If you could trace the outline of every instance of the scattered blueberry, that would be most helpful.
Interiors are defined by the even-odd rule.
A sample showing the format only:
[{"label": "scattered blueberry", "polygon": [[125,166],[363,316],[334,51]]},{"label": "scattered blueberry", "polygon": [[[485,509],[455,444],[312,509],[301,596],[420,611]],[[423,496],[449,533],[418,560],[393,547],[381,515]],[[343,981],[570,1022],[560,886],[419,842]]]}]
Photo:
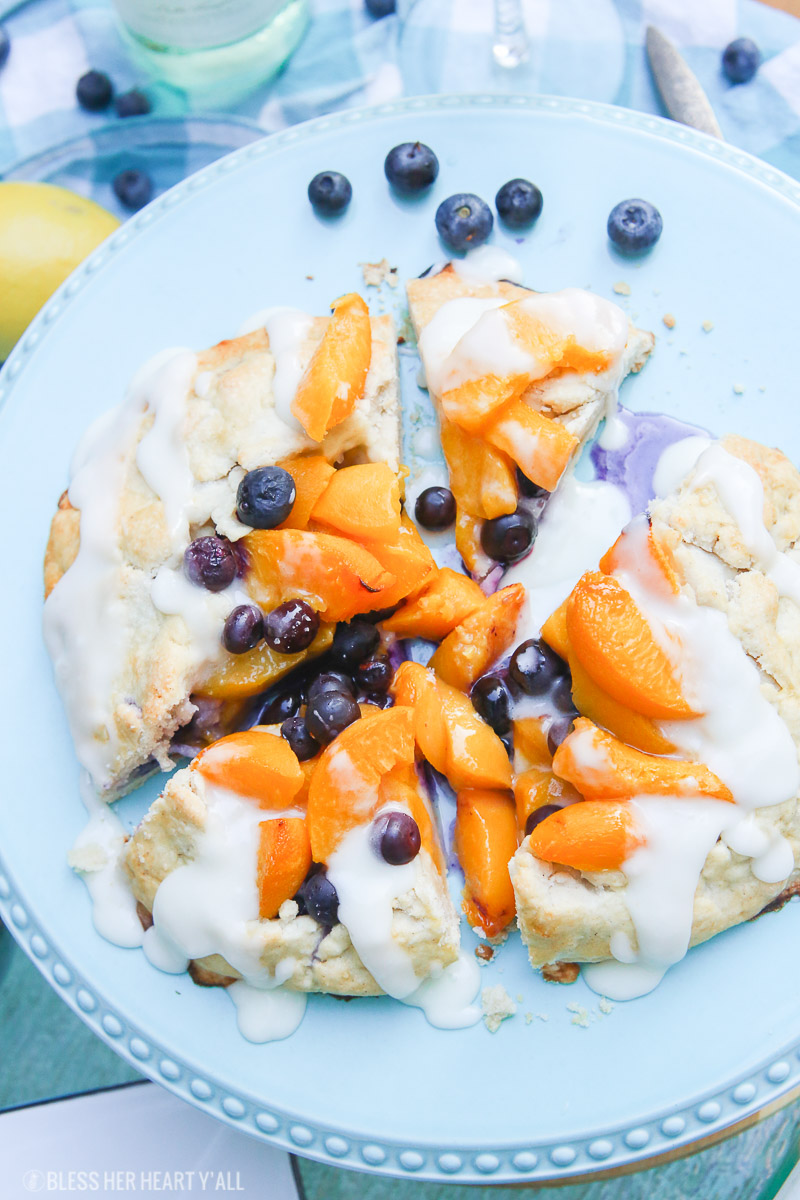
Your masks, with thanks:
[{"label": "scattered blueberry", "polygon": [[257,606],[250,604],[243,604],[236,607],[231,611],[226,619],[223,630],[222,640],[226,650],[233,654],[242,654],[254,648],[262,639],[264,635],[264,627],[263,614]]},{"label": "scattered blueberry", "polygon": [[316,637],[320,623],[318,614],[307,602],[299,599],[292,599],[278,606],[267,615],[264,622],[264,638],[269,647],[283,654],[296,654],[308,648]]},{"label": "scattered blueberry", "polygon": [[343,692],[329,691],[310,699],[307,706],[305,719],[309,732],[320,745],[324,746],[330,743],[346,728],[360,717],[360,707],[353,697]]},{"label": "scattered blueberry", "polygon": [[151,103],[144,93],[137,89],[133,89],[127,92],[117,96],[115,103],[116,112],[119,117],[124,118],[145,115],[151,112]]},{"label": "scattered blueberry", "polygon": [[551,700],[555,708],[560,712],[574,716],[577,712],[572,696],[572,681],[570,675],[562,675],[555,680],[550,691]]},{"label": "scattered blueberry", "polygon": [[607,221],[607,232],[609,238],[620,251],[633,254],[645,251],[653,246],[660,238],[663,226],[662,218],[658,210],[649,202],[641,199],[631,199],[619,203],[612,210]]},{"label": "scattered blueberry", "polygon": [[309,732],[304,718],[299,714],[288,717],[281,725],[281,735],[287,742],[299,761],[305,761],[314,757],[319,751],[319,744],[314,740]]},{"label": "scattered blueberry", "polygon": [[237,491],[237,516],[242,523],[258,529],[272,529],[279,525],[289,516],[296,498],[296,489],[294,480],[289,472],[278,466],[266,466],[249,471],[240,482]]},{"label": "scattered blueberry", "polygon": [[335,215],[346,209],[352,199],[352,187],[348,179],[338,171],[325,171],[317,174],[311,181],[308,187],[308,198],[315,212],[324,215]]},{"label": "scattered blueberry", "polygon": [[192,583],[212,592],[220,592],[232,583],[236,575],[236,559],[230,543],[225,539],[214,536],[204,536],[194,540],[187,548],[184,554],[184,571]]},{"label": "scattered blueberry", "polygon": [[725,49],[722,55],[722,68],[725,75],[730,82],[736,84],[748,82],[754,77],[761,63],[761,54],[759,48],[752,39],[744,37],[733,40]]},{"label": "scattered blueberry", "polygon": [[554,755],[557,749],[566,738],[573,731],[574,725],[573,717],[563,716],[553,720],[547,734],[547,744],[550,754]]},{"label": "scattered blueberry", "polygon": [[356,678],[361,688],[368,693],[382,693],[387,691],[392,680],[393,672],[389,663],[386,659],[374,658],[361,663],[356,672]]},{"label": "scattered blueberry", "polygon": [[415,504],[415,516],[418,523],[425,528],[431,530],[439,530],[447,528],[454,523],[456,516],[456,508],[454,496],[451,490],[442,486],[432,486],[423,490],[418,497]]},{"label": "scattered blueberry", "polygon": [[90,70],[80,77],[76,86],[76,95],[79,105],[87,111],[96,112],[108,109],[113,97],[113,86],[109,77],[103,72],[95,70]]},{"label": "scattered blueberry", "polygon": [[368,693],[365,698],[365,702],[382,709],[392,707],[394,703],[393,697],[387,692],[376,692],[374,693]]},{"label": "scattered blueberry", "polygon": [[428,146],[418,142],[409,142],[395,146],[388,154],[385,160],[384,169],[387,180],[397,191],[406,194],[413,194],[424,190],[431,186],[437,177],[439,170],[439,163],[435,154]]},{"label": "scattered blueberry", "polygon": [[258,714],[255,724],[264,725],[270,725],[281,724],[288,719],[297,715],[303,703],[303,697],[298,691],[291,689],[286,691],[282,691],[268,700]]},{"label": "scattered blueberry", "polygon": [[543,641],[536,639],[530,639],[518,645],[511,657],[509,665],[509,672],[512,679],[525,694],[532,695],[542,695],[553,687],[557,679],[564,673],[564,661]]},{"label": "scattered blueberry", "polygon": [[508,732],[511,726],[511,696],[503,680],[497,676],[487,675],[477,680],[471,691],[471,700],[477,712],[491,727],[500,736]]},{"label": "scattered blueberry", "polygon": [[404,865],[412,861],[419,852],[421,844],[420,830],[415,820],[408,814],[401,811],[383,813],[375,822],[372,831],[372,844],[379,856],[390,865]]},{"label": "scattered blueberry", "polygon": [[364,0],[366,9],[373,18],[381,18],[395,12],[396,8],[396,0]]},{"label": "scattered blueberry", "polygon": [[354,666],[373,655],[380,642],[380,634],[373,624],[357,618],[347,623],[338,623],[329,655],[332,660],[345,666]]},{"label": "scattered blueberry", "polygon": [[561,806],[551,804],[547,804],[534,809],[528,816],[525,825],[525,836],[529,835],[535,827],[548,817],[560,810]]},{"label": "scattered blueberry", "polygon": [[495,203],[498,214],[505,223],[514,228],[523,228],[533,223],[541,213],[543,205],[542,192],[530,181],[518,177],[508,182],[501,187],[496,196]]},{"label": "scattered blueberry", "polygon": [[296,897],[302,911],[309,915],[322,926],[331,927],[337,923],[339,902],[338,895],[334,886],[329,879],[323,869],[308,877],[301,886]]},{"label": "scattered blueberry", "polygon": [[515,513],[485,521],[481,529],[481,544],[484,551],[490,558],[502,563],[512,563],[523,557],[533,544],[537,530],[537,524],[532,514],[520,509]]},{"label": "scattered blueberry", "polygon": [[308,691],[308,702],[310,703],[318,697],[327,692],[339,692],[354,698],[355,690],[351,679],[342,672],[331,671],[320,674],[311,684]]},{"label": "scattered blueberry", "polygon": [[547,497],[549,493],[546,489],[534,483],[518,468],[516,473],[518,486],[520,494],[529,499],[534,499]]},{"label": "scattered blueberry", "polygon": [[7,31],[4,26],[0,25],[0,69],[4,66],[9,56],[11,48],[11,42]]},{"label": "scattered blueberry", "polygon": [[112,184],[113,190],[122,205],[132,211],[137,211],[146,205],[152,197],[153,185],[151,178],[145,172],[134,169],[126,169],[119,173],[114,179]]},{"label": "scattered blueberry", "polygon": [[437,209],[435,219],[436,229],[445,245],[455,251],[465,250],[479,246],[487,240],[492,230],[493,224],[492,212],[486,203],[475,194],[454,194],[442,202]]}]

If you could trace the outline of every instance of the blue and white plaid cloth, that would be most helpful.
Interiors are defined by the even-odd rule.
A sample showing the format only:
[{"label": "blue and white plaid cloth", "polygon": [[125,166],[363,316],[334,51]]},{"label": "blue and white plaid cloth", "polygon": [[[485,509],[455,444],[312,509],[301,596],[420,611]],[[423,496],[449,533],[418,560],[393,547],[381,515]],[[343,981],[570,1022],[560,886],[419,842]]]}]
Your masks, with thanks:
[{"label": "blue and white plaid cloth", "polygon": [[[653,23],[676,41],[709,95],[727,139],[800,179],[800,21],[752,0],[525,0],[532,50],[521,90],[605,101],[649,112],[663,113],[645,60],[643,42],[645,26]],[[492,0],[457,0],[429,5],[427,0],[398,0],[407,20],[405,54],[399,53],[400,16],[371,20],[360,0],[312,0],[313,23],[283,75],[231,111],[270,131],[335,109],[379,102],[422,91],[483,91],[487,35],[492,27]],[[73,136],[94,134],[112,118],[82,112],[75,103],[75,80],[92,66],[109,72],[119,91],[138,85],[148,91],[156,114],[180,116],[188,110],[181,96],[138,75],[128,58],[107,2],[100,0],[30,0],[4,20],[13,42],[9,61],[0,71],[0,170]],[[752,37],[762,50],[763,64],[752,83],[731,87],[720,73],[720,55],[727,42],[743,34]]]}]

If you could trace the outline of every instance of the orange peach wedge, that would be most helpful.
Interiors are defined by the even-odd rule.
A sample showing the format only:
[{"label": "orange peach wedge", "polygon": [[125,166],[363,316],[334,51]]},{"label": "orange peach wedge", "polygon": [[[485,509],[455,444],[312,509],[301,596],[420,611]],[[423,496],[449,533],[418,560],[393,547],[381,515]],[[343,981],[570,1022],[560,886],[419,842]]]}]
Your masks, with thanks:
[{"label": "orange peach wedge", "polygon": [[229,700],[244,699],[258,694],[282,678],[297,666],[318,656],[328,649],[333,639],[334,627],[330,625],[322,625],[313,642],[306,650],[293,654],[282,654],[271,649],[264,641],[251,650],[239,655],[226,654],[221,664],[195,688],[193,694],[207,699]]},{"label": "orange peach wedge", "polygon": [[336,469],[321,455],[309,455],[289,458],[280,461],[277,465],[288,471],[292,476],[295,483],[296,497],[290,514],[279,528],[307,529],[314,505],[326,489]]},{"label": "orange peach wedge", "polygon": [[528,849],[538,859],[588,873],[618,870],[637,847],[643,844],[644,839],[637,829],[634,818],[627,803],[613,800],[587,801],[571,804],[548,816],[535,827],[529,836]]},{"label": "orange peach wedge", "polygon": [[521,611],[525,601],[525,587],[517,582],[502,588],[490,596],[444,639],[434,654],[429,664],[445,682],[466,692],[510,646],[514,640]]},{"label": "orange peach wedge", "polygon": [[303,773],[296,757],[285,739],[258,726],[247,731],[235,733],[222,738],[200,753],[193,761],[190,769],[198,771],[208,782],[222,787],[257,802],[260,808],[276,810],[292,808],[303,783]]},{"label": "orange peach wedge", "polygon": [[501,410],[485,430],[484,435],[490,444],[510,457],[533,483],[550,491],[554,491],[578,444],[578,438],[559,422],[543,415],[522,399],[517,399]]},{"label": "orange peach wedge", "polygon": [[260,835],[257,865],[257,875],[259,895],[259,915],[261,919],[273,919],[284,902],[294,896],[303,882],[311,865],[311,848],[305,819],[298,817],[280,818],[261,822],[259,827]]},{"label": "orange peach wedge", "polygon": [[502,933],[515,915],[515,896],[509,873],[509,863],[518,847],[517,823],[514,800],[508,792],[485,789],[465,789],[458,792],[455,832],[455,846],[465,877],[463,908],[470,924],[491,939]]},{"label": "orange peach wedge", "polygon": [[397,540],[401,524],[401,509],[400,505],[401,485],[399,478],[386,463],[366,463],[338,469],[332,476],[313,508],[312,517],[314,521],[333,527],[336,531],[359,541],[376,539],[382,541]]},{"label": "orange peach wedge", "polygon": [[390,617],[382,622],[383,629],[404,638],[417,637],[438,641],[442,639],[484,603],[485,598],[479,586],[467,576],[446,567],[432,571],[422,591]]},{"label": "orange peach wedge", "polygon": [[483,438],[468,433],[443,417],[441,423],[441,442],[450,477],[450,486],[459,507],[477,518],[490,519],[514,512],[517,506],[518,490],[515,470],[512,460],[499,449],[489,445]]},{"label": "orange peach wedge", "polygon": [[317,347],[299,384],[291,407],[293,414],[313,441],[322,442],[327,433],[347,417],[363,395],[371,358],[372,342],[369,312],[362,298],[354,292],[337,299],[333,305],[333,313],[322,339]]}]

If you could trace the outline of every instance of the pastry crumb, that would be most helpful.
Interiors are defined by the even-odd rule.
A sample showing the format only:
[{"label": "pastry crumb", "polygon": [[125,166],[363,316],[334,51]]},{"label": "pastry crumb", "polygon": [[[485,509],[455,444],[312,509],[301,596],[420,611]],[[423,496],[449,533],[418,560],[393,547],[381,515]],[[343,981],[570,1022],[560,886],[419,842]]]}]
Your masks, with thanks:
[{"label": "pastry crumb", "polygon": [[713,322],[709,320],[702,321],[702,328],[704,332],[708,333],[712,331],[714,327]]},{"label": "pastry crumb", "polygon": [[98,843],[91,843],[86,845],[73,847],[69,852],[67,857],[68,865],[75,871],[83,873],[91,873],[99,871],[108,865],[109,859],[107,850]]},{"label": "pastry crumb", "polygon": [[616,1005],[606,997],[601,997],[598,1007],[601,1013],[606,1014],[612,1012]]},{"label": "pastry crumb", "polygon": [[524,1000],[523,994],[519,993],[517,993],[514,998],[516,1002],[520,1004],[523,1003],[523,998]]},{"label": "pastry crumb", "polygon": [[517,1009],[515,1004],[506,990],[501,984],[483,988],[481,995],[481,1003],[484,1021],[488,1030],[492,1033],[496,1033],[502,1022],[516,1013]]},{"label": "pastry crumb", "polygon": [[568,1011],[573,1014],[571,1023],[581,1028],[589,1028],[589,1013],[586,1008],[576,1003],[571,1003],[566,1006]]},{"label": "pastry crumb", "polygon": [[556,962],[558,963],[546,964],[541,968],[542,977],[545,981],[563,984],[570,984],[575,982],[578,977],[580,970],[579,964],[567,962]]},{"label": "pastry crumb", "polygon": [[315,277],[313,275],[309,274],[305,276],[306,280],[311,281],[313,281]]},{"label": "pastry crumb", "polygon": [[526,1025],[530,1025],[533,1020],[533,1012],[526,1012],[524,1015],[524,1020]]},{"label": "pastry crumb", "polygon": [[674,329],[676,322],[675,317],[670,313],[666,313],[662,318],[663,324],[669,329]]},{"label": "pastry crumb", "polygon": [[362,275],[365,286],[370,287],[379,287],[385,282],[390,288],[396,288],[399,281],[398,268],[390,266],[389,261],[385,258],[376,263],[358,263],[362,271]]},{"label": "pastry crumb", "polygon": [[744,385],[740,383],[733,383],[732,388],[734,394],[739,395],[743,395],[745,391]]},{"label": "pastry crumb", "polygon": [[535,1015],[538,1020],[545,1022],[549,1020],[549,1014],[542,1012],[536,1012]]},{"label": "pastry crumb", "polygon": [[614,293],[625,296],[629,296],[631,293],[630,285],[623,281],[618,281],[612,285]]},{"label": "pastry crumb", "polygon": [[494,953],[494,948],[486,943],[482,943],[476,947],[474,952],[476,957],[480,962],[485,964],[492,960]]},{"label": "pastry crumb", "polygon": [[295,900],[287,899],[281,905],[278,912],[278,916],[281,922],[287,923],[293,921],[299,914],[299,907]]}]

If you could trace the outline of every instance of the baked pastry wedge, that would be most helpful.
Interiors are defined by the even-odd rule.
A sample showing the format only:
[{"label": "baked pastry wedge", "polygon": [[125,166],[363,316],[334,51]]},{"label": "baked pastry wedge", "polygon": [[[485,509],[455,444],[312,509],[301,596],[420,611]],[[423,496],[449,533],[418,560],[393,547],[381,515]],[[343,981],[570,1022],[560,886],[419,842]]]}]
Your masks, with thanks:
[{"label": "baked pastry wedge", "polygon": [[543,629],[543,637],[571,667],[573,700],[582,715],[551,757],[531,750],[515,785],[525,839],[510,863],[519,925],[533,967],[568,962],[590,963],[587,979],[596,989],[619,999],[648,990],[689,947],[758,914],[797,882],[800,850],[800,707],[800,663],[794,650],[800,633],[800,475],[782,453],[731,435],[708,445],[684,479],[625,530],[594,572],[587,572]]},{"label": "baked pastry wedge", "polygon": [[463,265],[449,264],[439,271],[407,283],[409,308],[427,383],[439,413],[442,445],[457,506],[456,545],[472,575],[482,579],[493,567],[481,538],[482,523],[515,513],[520,496],[517,468],[525,481],[523,504],[553,491],[603,417],[614,419],[619,386],[628,373],[640,371],[655,344],[653,334],[637,329],[618,306],[579,288],[541,294],[504,280],[480,281],[463,273]]},{"label": "baked pastry wedge", "polygon": [[[46,554],[44,631],[79,759],[104,799],[115,799],[151,771],[171,769],[173,746],[193,748],[253,720],[246,702],[306,657],[322,651],[331,641],[333,612],[312,645],[299,654],[274,652],[265,644],[245,662],[225,651],[220,636],[230,611],[251,601],[252,559],[240,550],[251,527],[237,516],[238,490],[248,474],[275,464],[300,463],[296,490],[311,498],[302,520],[287,523],[303,530],[334,463],[380,463],[393,472],[399,465],[400,416],[394,327],[389,316],[371,319],[361,298],[352,294],[337,300],[332,318],[313,318],[293,310],[267,311],[254,331],[199,353],[183,350],[164,352],[136,374],[123,405],[100,419],[83,440],[73,463],[72,478],[53,519]],[[186,576],[186,555],[195,553],[195,584]]]},{"label": "baked pastry wedge", "polygon": [[261,989],[283,984],[288,990],[350,996],[389,994],[407,1001],[428,978],[437,977],[459,957],[459,921],[451,902],[434,817],[414,765],[414,719],[412,709],[398,706],[384,710],[364,706],[363,714],[313,760],[300,763],[278,730],[259,727],[227,737],[199,754],[190,766],[174,774],[129,842],[123,859],[148,929],[144,949],[157,965],[180,971],[191,961],[195,981],[225,986],[241,980]]}]

